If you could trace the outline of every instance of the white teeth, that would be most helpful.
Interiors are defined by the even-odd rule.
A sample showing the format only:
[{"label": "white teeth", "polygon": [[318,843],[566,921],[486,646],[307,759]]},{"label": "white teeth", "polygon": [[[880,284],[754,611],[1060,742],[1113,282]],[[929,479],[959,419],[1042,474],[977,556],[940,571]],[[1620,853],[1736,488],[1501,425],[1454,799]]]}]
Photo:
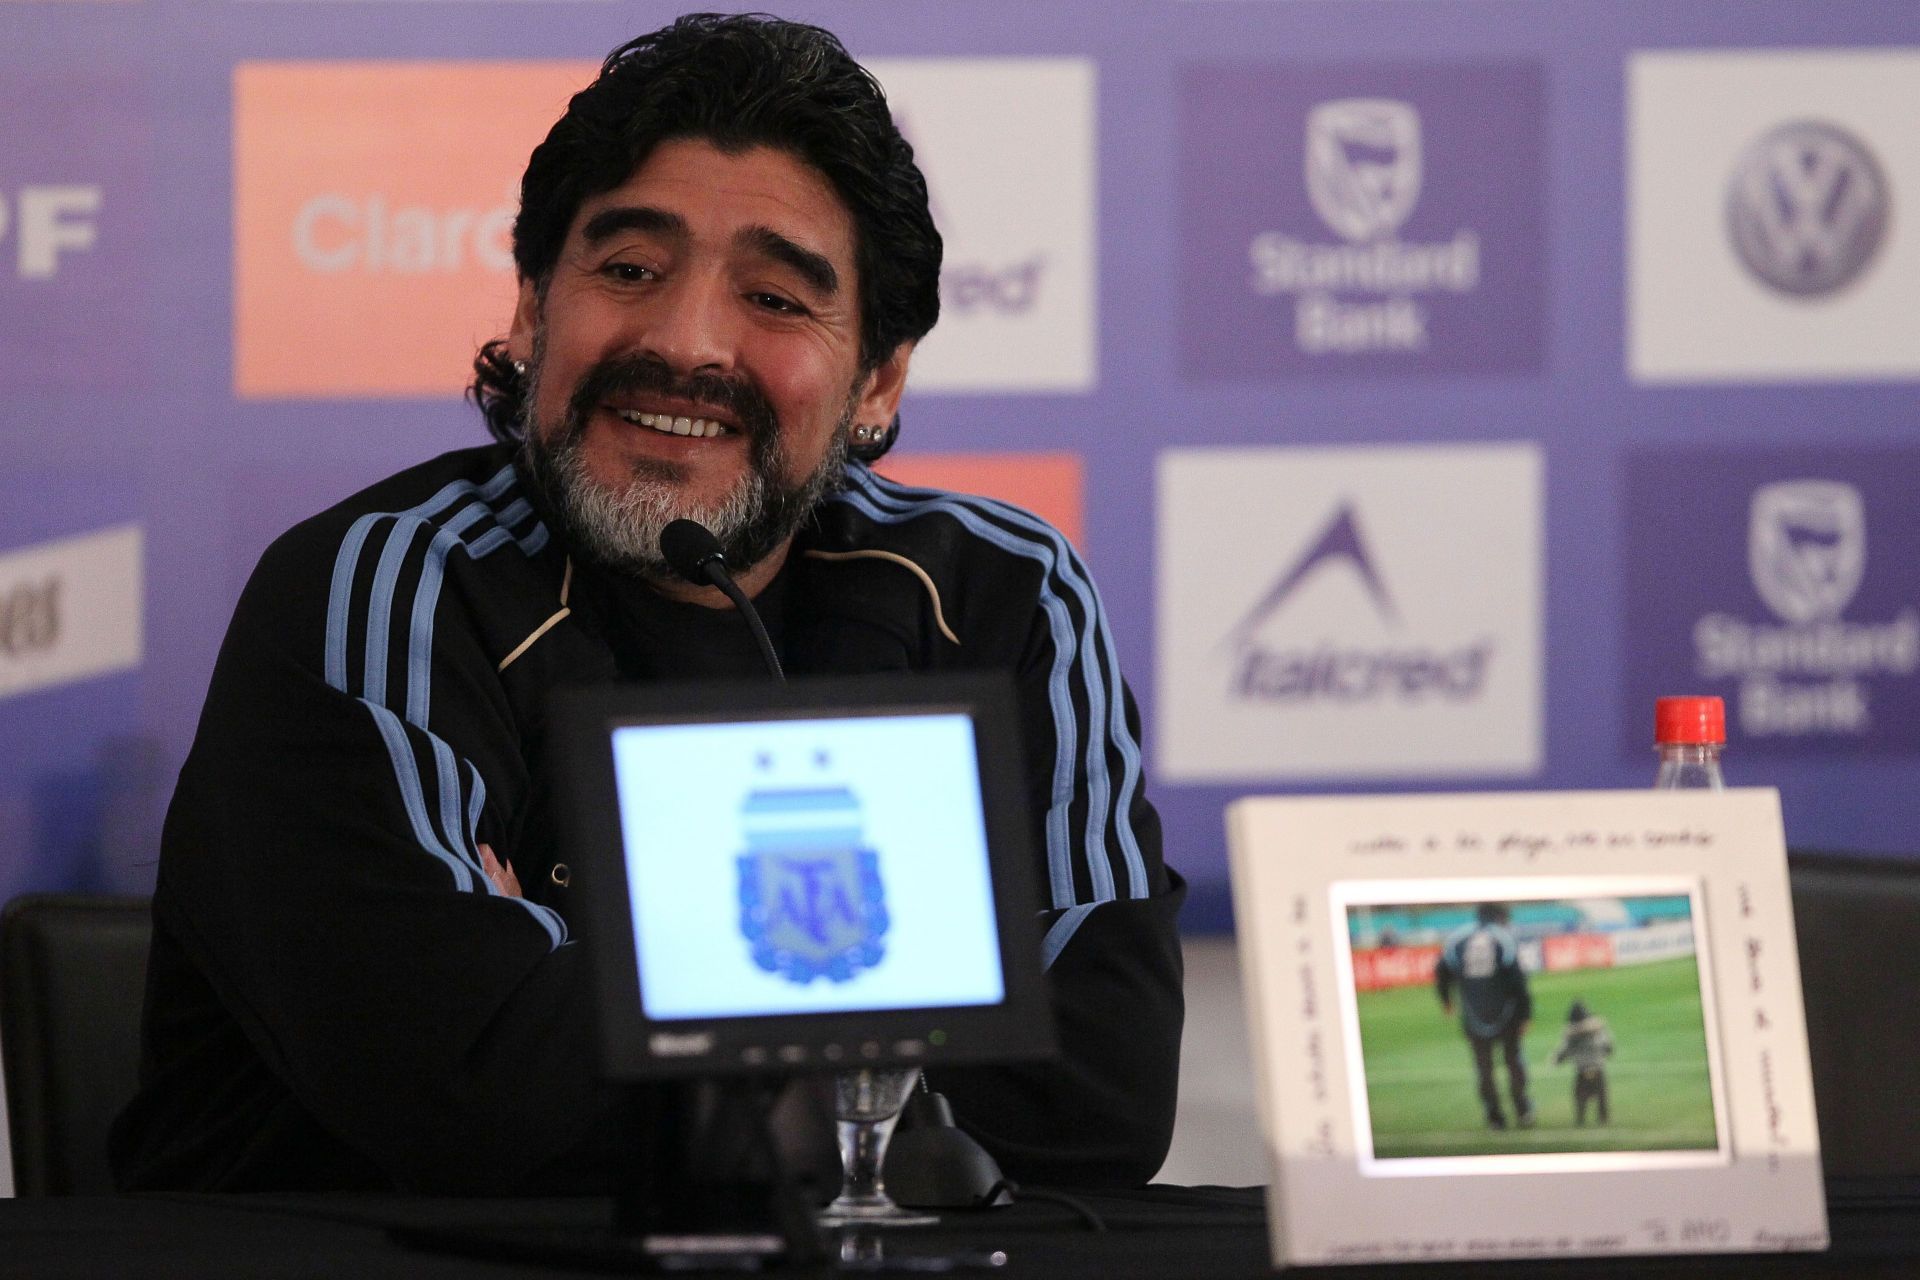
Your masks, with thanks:
[{"label": "white teeth", "polygon": [[623,409],[615,411],[623,420],[652,428],[657,431],[688,437],[711,438],[722,434],[725,428],[717,421],[700,418],[647,413]]}]

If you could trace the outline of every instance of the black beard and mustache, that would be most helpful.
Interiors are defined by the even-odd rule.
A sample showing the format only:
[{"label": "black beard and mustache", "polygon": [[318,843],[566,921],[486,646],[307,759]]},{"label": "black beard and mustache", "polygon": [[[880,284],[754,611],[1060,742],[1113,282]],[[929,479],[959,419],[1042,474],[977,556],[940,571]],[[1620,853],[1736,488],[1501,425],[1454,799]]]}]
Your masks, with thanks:
[{"label": "black beard and mustache", "polygon": [[[851,391],[825,456],[811,474],[796,484],[785,481],[789,454],[775,412],[759,389],[745,377],[698,373],[681,379],[661,359],[645,356],[616,356],[593,365],[575,388],[558,429],[549,432],[533,419],[545,342],[538,340],[526,387],[522,450],[528,472],[563,522],[571,542],[611,568],[658,582],[680,581],[659,551],[660,532],[675,519],[693,519],[715,533],[730,568],[739,573],[764,560],[798,530],[820,500],[843,485],[847,460],[846,439],[854,403]],[[611,398],[636,393],[658,394],[729,412],[748,439],[749,457],[746,475],[719,503],[703,504],[685,498],[680,491],[687,470],[678,464],[643,458],[631,461],[631,478],[621,486],[608,485],[588,472],[582,445],[592,413]]]}]

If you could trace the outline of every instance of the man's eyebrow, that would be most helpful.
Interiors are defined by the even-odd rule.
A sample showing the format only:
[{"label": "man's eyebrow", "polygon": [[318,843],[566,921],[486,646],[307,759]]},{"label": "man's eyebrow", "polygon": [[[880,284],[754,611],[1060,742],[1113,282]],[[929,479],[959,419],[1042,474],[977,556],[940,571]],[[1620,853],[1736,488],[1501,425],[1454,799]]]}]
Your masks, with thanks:
[{"label": "man's eyebrow", "polygon": [[780,233],[766,226],[754,226],[742,230],[735,237],[736,243],[787,266],[799,274],[817,294],[830,297],[839,291],[838,271],[826,256],[802,246]]},{"label": "man's eyebrow", "polygon": [[596,244],[622,232],[629,231],[649,232],[684,239],[690,234],[685,219],[678,214],[650,206],[614,206],[602,210],[591,217],[582,228],[581,236],[588,245]]}]

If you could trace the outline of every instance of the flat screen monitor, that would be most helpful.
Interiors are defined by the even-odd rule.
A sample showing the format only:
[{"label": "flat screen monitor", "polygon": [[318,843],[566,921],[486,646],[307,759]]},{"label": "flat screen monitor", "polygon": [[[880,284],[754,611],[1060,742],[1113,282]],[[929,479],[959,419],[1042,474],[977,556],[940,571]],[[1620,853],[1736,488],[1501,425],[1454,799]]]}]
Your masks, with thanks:
[{"label": "flat screen monitor", "polygon": [[1054,1040],[1039,964],[1040,933],[1029,825],[1011,690],[1005,676],[896,675],[870,677],[571,689],[555,698],[557,791],[576,900],[585,903],[599,996],[605,1070],[614,1079],[834,1070],[863,1066],[1002,1061],[1045,1056]]}]

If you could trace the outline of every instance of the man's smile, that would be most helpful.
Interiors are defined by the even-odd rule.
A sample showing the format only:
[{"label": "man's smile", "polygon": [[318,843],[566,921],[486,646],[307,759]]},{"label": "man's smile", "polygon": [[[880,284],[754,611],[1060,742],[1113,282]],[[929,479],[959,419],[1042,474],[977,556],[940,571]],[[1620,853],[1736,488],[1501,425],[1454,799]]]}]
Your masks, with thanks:
[{"label": "man's smile", "polygon": [[655,413],[632,409],[610,407],[610,411],[626,422],[649,428],[659,433],[681,436],[710,438],[737,433],[736,428],[712,418],[666,413]]}]

